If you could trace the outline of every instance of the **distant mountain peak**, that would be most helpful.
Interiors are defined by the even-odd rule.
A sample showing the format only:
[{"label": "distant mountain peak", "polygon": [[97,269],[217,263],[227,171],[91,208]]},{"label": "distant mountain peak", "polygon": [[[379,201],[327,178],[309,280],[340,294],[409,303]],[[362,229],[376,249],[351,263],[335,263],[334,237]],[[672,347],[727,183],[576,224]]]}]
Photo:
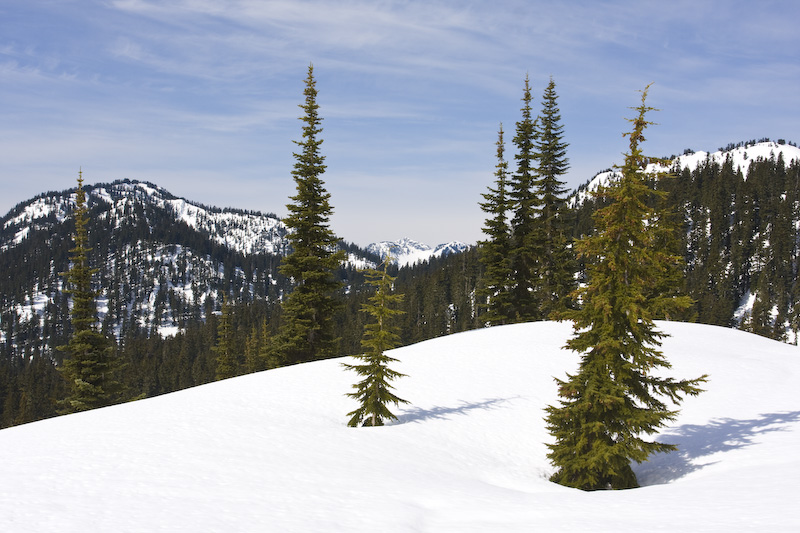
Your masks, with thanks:
[{"label": "distant mountain peak", "polygon": [[428,260],[434,257],[444,257],[453,253],[459,253],[468,249],[468,245],[457,241],[441,244],[433,248],[425,244],[409,238],[403,238],[397,241],[382,241],[377,243],[373,243],[367,246],[368,251],[377,255],[384,259],[390,254],[394,263],[401,267],[411,265]]}]

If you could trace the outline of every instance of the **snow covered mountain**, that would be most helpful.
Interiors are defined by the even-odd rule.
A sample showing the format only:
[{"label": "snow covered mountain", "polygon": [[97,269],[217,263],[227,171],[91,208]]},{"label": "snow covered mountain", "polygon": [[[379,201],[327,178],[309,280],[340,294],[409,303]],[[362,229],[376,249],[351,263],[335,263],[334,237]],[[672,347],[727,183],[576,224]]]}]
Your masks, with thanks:
[{"label": "snow covered mountain", "polygon": [[[276,215],[203,206],[175,196],[162,188],[150,183],[127,180],[121,180],[110,184],[86,185],[88,206],[103,209],[100,218],[113,220],[116,227],[123,223],[123,219],[136,212],[137,206],[143,205],[163,211],[174,222],[182,222],[190,228],[206,234],[212,241],[233,251],[245,254],[261,253],[284,254],[287,246],[286,239],[287,229]],[[14,208],[2,221],[2,232],[0,236],[0,249],[6,250],[22,242],[32,229],[43,228],[54,222],[61,223],[68,217],[75,203],[74,193],[65,192],[47,193]]]},{"label": "snow covered mountain", "polygon": [[[174,333],[188,320],[202,318],[219,307],[223,290],[248,300],[257,299],[277,301],[289,285],[277,270],[281,257],[288,252],[287,228],[276,215],[204,206],[176,196],[151,183],[123,180],[112,183],[85,186],[90,214],[89,235],[95,243],[93,262],[100,267],[100,320],[120,334],[127,328],[142,328],[149,332]],[[18,205],[0,220],[0,293],[0,322],[20,325],[16,336],[41,335],[49,338],[59,333],[46,329],[66,318],[66,298],[59,273],[68,268],[72,225],[64,223],[74,209],[75,191],[48,192]],[[375,266],[375,257],[356,246],[343,243],[348,255],[347,270]],[[0,343],[8,336],[5,326],[0,333]]]},{"label": "snow covered mountain", "polygon": [[[130,328],[173,335],[189,320],[205,317],[219,308],[223,290],[247,300],[257,299],[276,302],[291,286],[278,270],[279,261],[289,250],[288,229],[276,215],[206,206],[178,197],[152,183],[123,180],[107,184],[85,185],[90,212],[89,236],[96,242],[93,260],[100,268],[100,320],[120,336]],[[0,323],[16,324],[14,336],[55,338],[59,332],[50,329],[66,318],[67,306],[60,273],[68,268],[72,225],[65,223],[74,208],[76,195],[73,191],[47,192],[18,205],[0,220],[0,266],[4,273],[0,278]],[[433,249],[408,239],[395,243],[382,243],[367,250],[343,242],[348,257],[341,279],[347,284],[350,271],[377,266],[377,251],[386,246],[401,266],[467,249],[462,243],[448,243]],[[4,326],[0,331],[0,344],[9,338],[8,329]]]},{"label": "snow covered mountain", "polygon": [[795,392],[800,375],[799,348],[739,331],[695,324],[658,323],[668,336],[662,349],[673,366],[668,375],[684,379],[710,373],[706,392],[685,401],[678,417],[655,438],[678,445],[676,453],[660,454],[634,468],[642,489],[584,492],[550,483],[543,408],[557,401],[554,379],[577,369],[578,355],[561,349],[572,330],[567,323],[539,322],[479,330],[439,338],[389,352],[400,361],[393,367],[408,376],[395,381],[397,395],[412,403],[395,409],[399,422],[378,428],[347,428],[345,414],[353,408],[353,400],[345,396],[357,378],[334,359],[252,374],[154,398],[0,430],[0,448],[10,460],[0,461],[0,530],[12,532],[159,531],[254,531],[441,532],[708,531],[800,531],[796,483],[800,475],[800,396]]},{"label": "snow covered mountain", "polygon": [[434,248],[409,238],[404,238],[398,241],[382,241],[377,243],[373,243],[367,246],[368,251],[379,256],[383,259],[390,255],[394,263],[402,267],[411,265],[428,260],[432,258],[445,257],[451,254],[463,252],[470,247],[465,244],[457,241],[453,241],[439,245]]},{"label": "snow covered mountain", "polygon": [[[762,142],[744,143],[720,149],[714,152],[694,151],[688,150],[682,155],[671,158],[667,165],[651,164],[645,169],[648,173],[673,169],[694,171],[701,163],[710,162],[721,164],[728,158],[732,160],[735,171],[741,170],[746,176],[748,168],[753,161],[766,160],[773,156],[777,159],[780,155],[787,167],[794,160],[800,160],[800,148],[790,144],[764,141]],[[582,204],[598,187],[607,185],[609,180],[620,174],[615,170],[606,170],[597,174],[585,184],[578,188],[570,199],[571,208]]]}]

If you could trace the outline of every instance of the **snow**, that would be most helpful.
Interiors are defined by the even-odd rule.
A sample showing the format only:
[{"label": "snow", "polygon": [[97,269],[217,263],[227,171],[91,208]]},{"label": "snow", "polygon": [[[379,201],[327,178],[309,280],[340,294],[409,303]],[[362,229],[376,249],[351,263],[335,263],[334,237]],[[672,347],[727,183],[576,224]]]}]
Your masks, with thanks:
[{"label": "snow", "polygon": [[543,408],[557,400],[553,378],[577,369],[578,356],[561,348],[572,332],[569,323],[538,322],[461,333],[394,350],[395,368],[408,376],[395,381],[397,394],[412,403],[396,410],[399,422],[380,428],[347,428],[345,414],[355,406],[345,395],[357,378],[334,359],[249,375],[146,400],[1,430],[0,445],[6,459],[0,466],[0,530],[18,532],[149,531],[403,532],[656,531],[800,531],[796,483],[800,476],[800,397],[795,386],[800,378],[800,349],[732,329],[692,324],[658,323],[670,335],[662,347],[673,365],[668,375],[688,378],[710,373],[706,392],[683,403],[680,417],[657,438],[680,445],[680,450],[635,467],[642,489],[589,493],[550,484]]},{"label": "snow", "polygon": [[[740,147],[725,151],[708,152],[700,151],[679,156],[672,160],[666,165],[650,164],[645,168],[645,173],[667,172],[677,165],[681,169],[687,168],[692,172],[702,163],[709,161],[721,165],[730,156],[734,171],[741,170],[746,179],[750,163],[758,159],[768,160],[772,157],[778,158],[779,153],[783,155],[784,162],[787,167],[795,160],[800,160],[800,148],[792,145],[769,142],[760,142],[752,145]],[[617,170],[599,172],[584,187],[577,191],[568,201],[570,207],[581,205],[595,191],[601,186],[607,186],[612,179],[617,179],[622,176]]]},{"label": "snow", "polygon": [[456,241],[440,244],[433,249],[428,245],[409,238],[403,238],[397,241],[384,241],[370,244],[366,247],[368,251],[377,255],[383,259],[388,255],[391,255],[394,263],[401,267],[410,266],[435,258],[441,257],[454,253],[459,253],[467,250],[469,245]]},{"label": "snow", "polygon": [[[208,233],[212,240],[235,251],[245,254],[264,252],[279,254],[284,252],[287,228],[276,216],[204,208],[181,198],[171,198],[170,193],[163,189],[143,182],[127,182],[118,182],[105,186],[96,186],[89,191],[90,196],[111,205],[119,226],[126,207],[146,200],[152,204],[172,212],[176,220],[185,222],[188,226]],[[70,197],[58,196],[33,199],[19,214],[5,222],[4,227],[20,226],[14,240],[4,245],[4,250],[19,244],[28,236],[29,225],[54,213],[59,223],[67,219],[69,202],[74,203],[74,192]]]},{"label": "snow", "polygon": [[[760,159],[768,160],[772,157],[777,158],[779,154],[783,154],[784,162],[787,166],[794,160],[800,160],[800,147],[772,142],[760,142],[752,145],[739,147],[729,151],[704,152],[700,151],[677,157],[672,163],[678,163],[680,168],[687,168],[691,171],[707,160],[721,165],[730,156],[734,171],[740,170],[746,178],[750,162]],[[669,170],[655,165],[648,165],[648,171],[661,170]]]},{"label": "snow", "polygon": [[612,180],[621,178],[622,174],[617,171],[604,171],[597,174],[587,183],[586,187],[579,190],[567,201],[570,208],[575,208],[575,207],[583,204],[586,199],[591,197],[592,193],[596,192],[601,187],[608,187]]}]

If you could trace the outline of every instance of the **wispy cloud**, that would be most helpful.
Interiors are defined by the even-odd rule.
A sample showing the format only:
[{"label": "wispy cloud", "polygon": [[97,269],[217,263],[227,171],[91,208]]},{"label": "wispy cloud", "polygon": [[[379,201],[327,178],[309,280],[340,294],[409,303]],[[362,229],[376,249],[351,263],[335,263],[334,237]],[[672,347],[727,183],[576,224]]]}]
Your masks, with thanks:
[{"label": "wispy cloud", "polygon": [[[542,3],[525,0],[335,1],[311,0],[75,0],[47,3],[7,0],[0,4],[0,137],[4,154],[4,191],[12,196],[0,210],[56,184],[48,180],[59,165],[90,164],[114,177],[166,178],[177,183],[180,169],[209,181],[207,186],[172,191],[179,195],[212,190],[213,176],[255,191],[254,183],[285,179],[291,167],[292,140],[299,138],[298,109],[307,64],[315,63],[330,176],[342,179],[340,192],[352,203],[379,203],[367,186],[359,197],[353,183],[370,175],[382,181],[378,196],[394,183],[403,198],[428,198],[420,188],[470,204],[459,211],[461,233],[480,196],[480,175],[491,181],[497,124],[502,121],[509,132],[518,118],[523,77],[529,72],[537,99],[551,73],[557,83],[572,169],[567,178],[573,187],[619,159],[629,106],[637,104],[637,90],[654,81],[652,104],[661,109],[647,147],[660,156],[690,147],[705,149],[764,134],[793,140],[800,113],[795,91],[800,84],[799,35],[795,27],[800,5],[790,1],[677,1],[605,0]],[[245,193],[241,207],[279,211],[286,199]],[[442,210],[418,199],[423,227],[456,228],[433,220]],[[478,239],[481,220],[474,220],[469,233]],[[199,201],[215,203],[211,192]],[[360,242],[361,234],[344,237]],[[362,223],[351,231],[367,231]]]}]

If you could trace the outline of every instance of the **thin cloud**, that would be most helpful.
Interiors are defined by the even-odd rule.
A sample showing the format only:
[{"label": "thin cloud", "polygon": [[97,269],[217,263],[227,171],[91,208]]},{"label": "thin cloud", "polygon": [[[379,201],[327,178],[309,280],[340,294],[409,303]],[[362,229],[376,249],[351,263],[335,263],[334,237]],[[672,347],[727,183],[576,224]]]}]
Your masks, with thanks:
[{"label": "thin cloud", "polygon": [[[275,187],[290,174],[307,64],[315,64],[330,177],[347,176],[349,203],[379,204],[382,192],[352,184],[360,176],[373,176],[388,187],[425,188],[450,197],[449,206],[426,204],[414,216],[443,233],[469,231],[480,239],[480,214],[465,228],[494,172],[494,143],[500,121],[509,133],[519,118],[523,78],[530,74],[536,107],[550,75],[556,80],[571,165],[568,184],[574,187],[620,159],[630,106],[638,104],[637,90],[654,81],[649,103],[664,110],[652,118],[661,124],[648,134],[648,152],[663,156],[689,147],[705,149],[764,135],[792,139],[800,114],[795,92],[800,83],[800,63],[795,57],[800,38],[794,27],[800,8],[795,2],[726,2],[594,1],[536,3],[525,0],[483,1],[408,1],[121,0],[41,4],[11,0],[2,4],[0,20],[0,99],[0,139],[4,144],[4,209],[47,188],[60,188],[47,180],[59,168],[91,164],[105,173],[98,181],[125,177],[156,180],[160,174],[169,176],[171,192],[214,204],[213,177],[231,185],[228,196],[242,195],[242,208],[276,211],[287,201],[272,194],[247,193],[259,179]],[[348,240],[384,239],[378,227],[358,225],[340,230]],[[180,168],[188,175],[202,171],[209,186],[180,186]],[[469,202],[468,208],[456,209],[455,202]],[[468,185],[453,188],[461,176]]]}]

